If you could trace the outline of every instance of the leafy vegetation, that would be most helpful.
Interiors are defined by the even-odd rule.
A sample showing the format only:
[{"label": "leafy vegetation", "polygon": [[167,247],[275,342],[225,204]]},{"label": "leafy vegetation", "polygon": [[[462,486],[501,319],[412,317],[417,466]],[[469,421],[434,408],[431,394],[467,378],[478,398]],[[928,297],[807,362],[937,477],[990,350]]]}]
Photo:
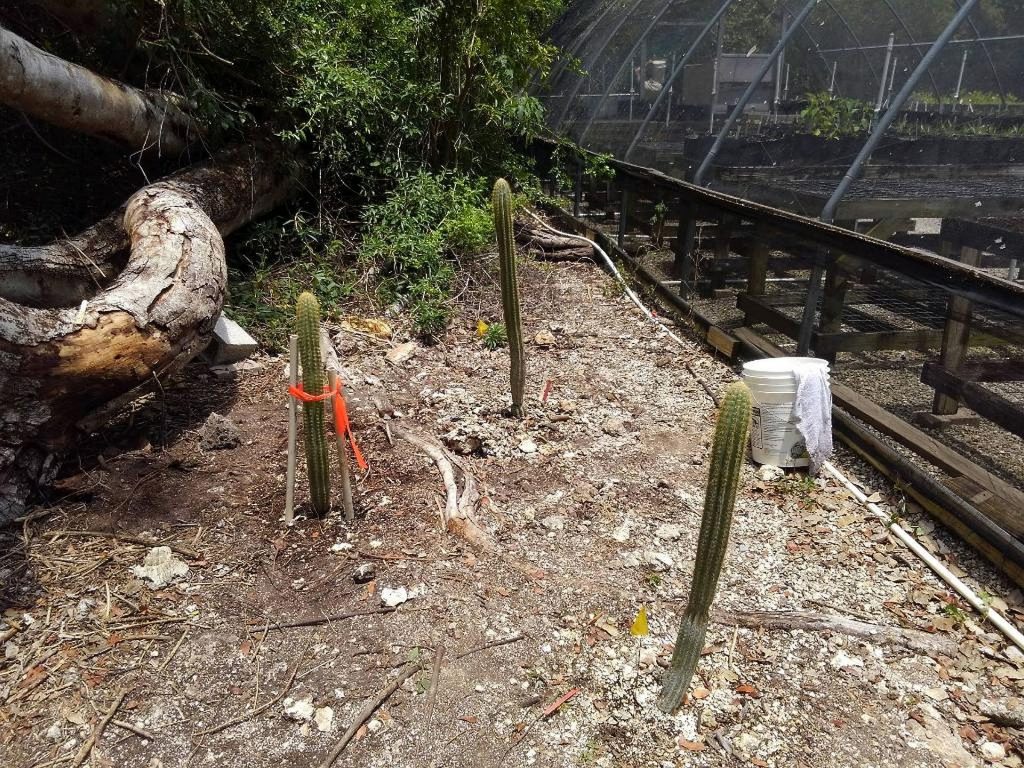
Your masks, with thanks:
[{"label": "leafy vegetation", "polygon": [[315,291],[329,317],[358,284],[358,270],[370,270],[380,283],[371,287],[381,300],[410,308],[417,332],[429,337],[441,333],[449,317],[453,254],[472,253],[491,239],[491,224],[478,192],[498,173],[522,180],[531,172],[514,150],[519,140],[536,134],[544,125],[541,104],[526,91],[532,77],[545,74],[557,53],[545,33],[562,9],[562,0],[358,0],[143,0],[137,3],[114,2],[103,34],[83,45],[57,33],[39,42],[81,63],[128,81],[170,91],[209,128],[208,146],[271,138],[290,150],[307,170],[304,180],[309,195],[288,215],[250,228],[233,250],[229,311],[272,348],[281,349],[286,341],[293,302],[303,287]]},{"label": "leafy vegetation", "polygon": [[411,309],[415,331],[426,338],[437,337],[446,327],[451,314],[450,293],[455,276],[451,256],[455,254],[473,254],[493,242],[494,233],[485,187],[462,176],[449,173],[433,174],[424,170],[403,179],[387,199],[368,208],[365,214],[367,229],[359,259],[362,265],[372,270],[378,281],[378,297],[386,303],[405,303]]},{"label": "leafy vegetation", "polygon": [[805,94],[808,104],[800,113],[800,118],[804,128],[814,135],[830,139],[834,139],[867,131],[871,114],[871,106],[856,99],[839,97],[824,91]]},{"label": "leafy vegetation", "polygon": [[482,336],[481,341],[486,348],[492,351],[506,346],[508,342],[507,331],[504,323],[499,322],[488,325]]}]

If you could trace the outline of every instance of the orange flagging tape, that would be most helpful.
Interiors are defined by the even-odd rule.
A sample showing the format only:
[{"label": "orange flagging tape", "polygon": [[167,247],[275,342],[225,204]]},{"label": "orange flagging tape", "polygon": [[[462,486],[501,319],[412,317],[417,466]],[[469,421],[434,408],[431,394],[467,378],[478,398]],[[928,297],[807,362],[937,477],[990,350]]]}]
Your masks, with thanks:
[{"label": "orange flagging tape", "polygon": [[359,448],[352,431],[343,394],[343,389],[340,378],[337,378],[333,390],[325,385],[323,394],[313,395],[304,391],[301,383],[289,387],[288,391],[291,396],[304,403],[317,402],[333,398],[332,409],[334,414],[335,430],[337,434],[347,439],[359,468],[364,471],[368,470],[368,464]]}]

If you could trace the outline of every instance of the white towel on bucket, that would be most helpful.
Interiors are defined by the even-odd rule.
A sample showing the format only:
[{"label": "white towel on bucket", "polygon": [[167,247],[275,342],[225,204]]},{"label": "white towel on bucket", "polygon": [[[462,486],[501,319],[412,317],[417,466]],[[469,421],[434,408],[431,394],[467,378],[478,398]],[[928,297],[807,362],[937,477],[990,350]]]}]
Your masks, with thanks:
[{"label": "white towel on bucket", "polygon": [[807,451],[810,458],[810,471],[812,475],[816,474],[822,465],[830,456],[833,450],[832,429],[831,423],[832,401],[826,366],[811,364],[802,364],[793,369],[796,382],[796,397],[794,407],[794,415],[796,427],[804,439]]}]

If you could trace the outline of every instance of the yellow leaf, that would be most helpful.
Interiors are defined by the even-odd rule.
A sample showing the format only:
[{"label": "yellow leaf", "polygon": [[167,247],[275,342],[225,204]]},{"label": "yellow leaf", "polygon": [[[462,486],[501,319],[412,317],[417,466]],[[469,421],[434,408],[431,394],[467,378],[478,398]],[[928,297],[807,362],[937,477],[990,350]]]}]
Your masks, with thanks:
[{"label": "yellow leaf", "polygon": [[489,326],[486,322],[478,318],[476,330],[476,334],[478,338],[483,337],[487,333]]},{"label": "yellow leaf", "polygon": [[630,634],[633,636],[645,636],[649,634],[646,606],[642,606],[630,628]]}]

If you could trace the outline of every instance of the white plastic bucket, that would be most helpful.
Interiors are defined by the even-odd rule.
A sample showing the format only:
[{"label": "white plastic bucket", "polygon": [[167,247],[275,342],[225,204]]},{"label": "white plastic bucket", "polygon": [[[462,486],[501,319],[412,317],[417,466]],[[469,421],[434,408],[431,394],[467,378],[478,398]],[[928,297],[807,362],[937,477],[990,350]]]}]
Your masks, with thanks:
[{"label": "white plastic bucket", "polygon": [[753,460],[760,464],[769,464],[781,467],[805,467],[809,465],[809,460],[804,442],[796,427],[793,411],[796,397],[796,379],[793,370],[806,364],[818,364],[828,372],[828,362],[822,359],[801,357],[782,357],[753,361],[743,365],[743,379],[751,391],[753,402],[753,410],[751,428],[751,446]]}]

